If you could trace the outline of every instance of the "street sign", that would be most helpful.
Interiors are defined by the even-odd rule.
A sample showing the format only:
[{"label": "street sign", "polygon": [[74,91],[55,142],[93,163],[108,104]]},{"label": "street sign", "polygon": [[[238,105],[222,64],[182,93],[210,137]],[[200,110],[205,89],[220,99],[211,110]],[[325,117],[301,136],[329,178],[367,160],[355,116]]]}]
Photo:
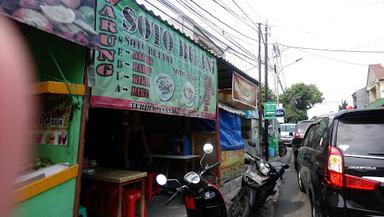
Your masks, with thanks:
[{"label": "street sign", "polygon": [[277,106],[276,102],[265,102],[264,105],[264,118],[267,119],[274,119],[276,118],[276,114]]},{"label": "street sign", "polygon": [[276,116],[279,117],[284,117],[285,116],[285,112],[284,109],[280,108],[281,109],[277,109],[276,112]]}]

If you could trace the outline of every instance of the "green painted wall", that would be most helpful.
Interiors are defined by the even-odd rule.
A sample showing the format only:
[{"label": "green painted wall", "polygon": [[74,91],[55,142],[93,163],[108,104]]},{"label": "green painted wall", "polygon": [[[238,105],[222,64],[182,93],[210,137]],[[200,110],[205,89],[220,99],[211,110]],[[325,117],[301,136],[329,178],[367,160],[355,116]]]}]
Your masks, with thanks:
[{"label": "green painted wall", "polygon": [[58,186],[40,194],[30,199],[19,204],[15,208],[13,216],[16,217],[73,217],[73,201],[75,190],[76,180],[72,179]]},{"label": "green painted wall", "polygon": [[[70,83],[75,83],[82,84],[83,82],[86,53],[86,48],[62,39],[61,38],[45,32],[33,29],[32,31],[26,31],[25,33],[34,61],[36,69],[38,81],[64,81],[63,77],[60,73],[49,52],[51,51],[62,71],[66,80]],[[37,156],[42,157],[47,157],[56,163],[63,162],[68,162],[72,164],[77,162],[78,147],[79,141],[79,136],[81,121],[82,97],[74,96],[74,102],[79,103],[73,106],[69,128],[69,137],[68,146],[55,146],[42,144],[38,146]]]},{"label": "green painted wall", "polygon": [[51,34],[37,30],[26,33],[27,42],[30,48],[35,64],[37,75],[37,80],[42,81],[64,81],[57,68],[52,58],[49,53],[50,50],[58,63],[64,75],[69,82],[81,84],[83,83],[84,68],[86,53],[86,48],[76,44],[67,41]]},{"label": "green painted wall", "polygon": [[[66,80],[70,83],[83,84],[84,68],[87,49],[73,43],[64,40],[54,35],[30,28],[25,28],[27,29],[24,33],[33,56],[36,69],[36,81],[64,81],[63,77],[59,72],[57,67],[49,53],[50,50],[55,57],[63,73]],[[15,208],[14,217],[72,217],[75,195],[76,179],[75,178],[19,204]],[[73,96],[73,106],[70,119],[68,145],[66,146],[55,146],[42,144],[38,145],[37,151],[36,155],[40,157],[49,157],[54,163],[67,162],[73,164],[77,163],[81,122],[81,114],[83,97],[79,96]]]}]

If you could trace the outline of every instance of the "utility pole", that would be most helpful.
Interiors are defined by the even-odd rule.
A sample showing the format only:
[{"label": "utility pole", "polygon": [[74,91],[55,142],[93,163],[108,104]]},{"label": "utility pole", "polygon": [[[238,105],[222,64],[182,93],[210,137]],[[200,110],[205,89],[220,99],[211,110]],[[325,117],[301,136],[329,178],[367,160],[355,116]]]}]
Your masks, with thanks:
[{"label": "utility pole", "polygon": [[275,83],[276,97],[276,101],[278,107],[279,104],[279,90],[278,86],[279,76],[277,73],[277,71],[276,62],[274,65],[274,71],[276,79]]},{"label": "utility pole", "polygon": [[[264,104],[264,106],[266,101],[267,103],[268,95],[268,66],[269,68],[268,61],[268,25],[265,25],[265,59],[264,63],[265,67],[265,84]],[[265,119],[264,128],[264,148],[265,160],[268,161],[268,139],[269,137],[268,132],[268,128],[269,124],[267,119]]]},{"label": "utility pole", "polygon": [[262,38],[261,23],[259,23],[258,26],[258,73],[259,81],[258,100],[258,105],[259,123],[259,135],[258,133],[259,139],[259,143],[261,150],[261,155],[263,155],[263,139],[262,132],[263,134],[262,127],[262,95],[261,76],[261,64],[262,66],[261,59],[261,42]]}]

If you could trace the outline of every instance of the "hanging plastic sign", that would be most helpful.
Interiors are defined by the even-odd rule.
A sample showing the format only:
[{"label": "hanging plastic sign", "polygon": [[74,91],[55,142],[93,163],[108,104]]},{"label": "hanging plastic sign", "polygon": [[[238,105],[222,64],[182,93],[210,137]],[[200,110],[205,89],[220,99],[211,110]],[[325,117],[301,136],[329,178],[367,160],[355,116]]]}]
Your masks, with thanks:
[{"label": "hanging plastic sign", "polygon": [[232,96],[234,101],[240,102],[247,105],[252,107],[255,108],[257,107],[257,98],[256,100],[257,92],[257,85],[252,83],[242,76],[237,73],[233,72],[232,83]]},{"label": "hanging plastic sign", "polygon": [[33,126],[34,132],[33,130],[32,139],[33,143],[37,144],[41,144],[56,145],[66,146],[68,142],[68,133],[69,121],[71,113],[72,107],[72,103],[71,98],[67,95],[60,95],[53,94],[49,95],[42,95],[40,105],[40,110],[35,117],[35,120]]},{"label": "hanging plastic sign", "polygon": [[91,107],[103,107],[159,113],[211,119],[215,119],[217,86],[217,71],[216,58],[170,26],[147,11],[131,0],[114,1],[110,0],[97,1],[96,30],[99,34],[101,47],[97,50],[94,63],[96,72],[95,85],[92,90]]},{"label": "hanging plastic sign", "polygon": [[44,31],[57,35],[67,40],[92,48],[98,46],[99,42],[99,37],[94,29],[95,11],[95,6],[96,0],[16,0],[4,0],[0,2],[0,13],[16,20]]}]

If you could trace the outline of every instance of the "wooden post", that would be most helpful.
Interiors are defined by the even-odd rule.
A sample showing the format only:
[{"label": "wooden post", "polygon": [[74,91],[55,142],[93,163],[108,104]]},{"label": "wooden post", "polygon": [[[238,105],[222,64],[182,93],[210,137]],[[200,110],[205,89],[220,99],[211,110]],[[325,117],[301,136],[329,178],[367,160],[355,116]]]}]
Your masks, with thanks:
[{"label": "wooden post", "polygon": [[75,196],[73,212],[73,217],[78,217],[78,212],[80,200],[81,184],[81,178],[82,172],[81,174],[83,164],[85,136],[86,120],[86,116],[88,112],[89,108],[90,90],[88,87],[88,81],[87,68],[91,60],[90,56],[90,50],[87,54],[85,63],[84,76],[85,90],[85,94],[83,100],[82,115],[81,119],[80,138],[78,150],[78,154],[77,161],[79,165],[79,170],[78,174],[76,178],[76,183]]},{"label": "wooden post", "polygon": [[[220,136],[219,119],[219,107],[217,102],[216,111],[216,125],[215,123],[216,131],[216,156],[218,161],[221,162],[221,153],[220,140]],[[217,185],[220,186],[220,179],[221,181],[220,172],[220,167],[217,167],[216,171],[217,175]]]}]

